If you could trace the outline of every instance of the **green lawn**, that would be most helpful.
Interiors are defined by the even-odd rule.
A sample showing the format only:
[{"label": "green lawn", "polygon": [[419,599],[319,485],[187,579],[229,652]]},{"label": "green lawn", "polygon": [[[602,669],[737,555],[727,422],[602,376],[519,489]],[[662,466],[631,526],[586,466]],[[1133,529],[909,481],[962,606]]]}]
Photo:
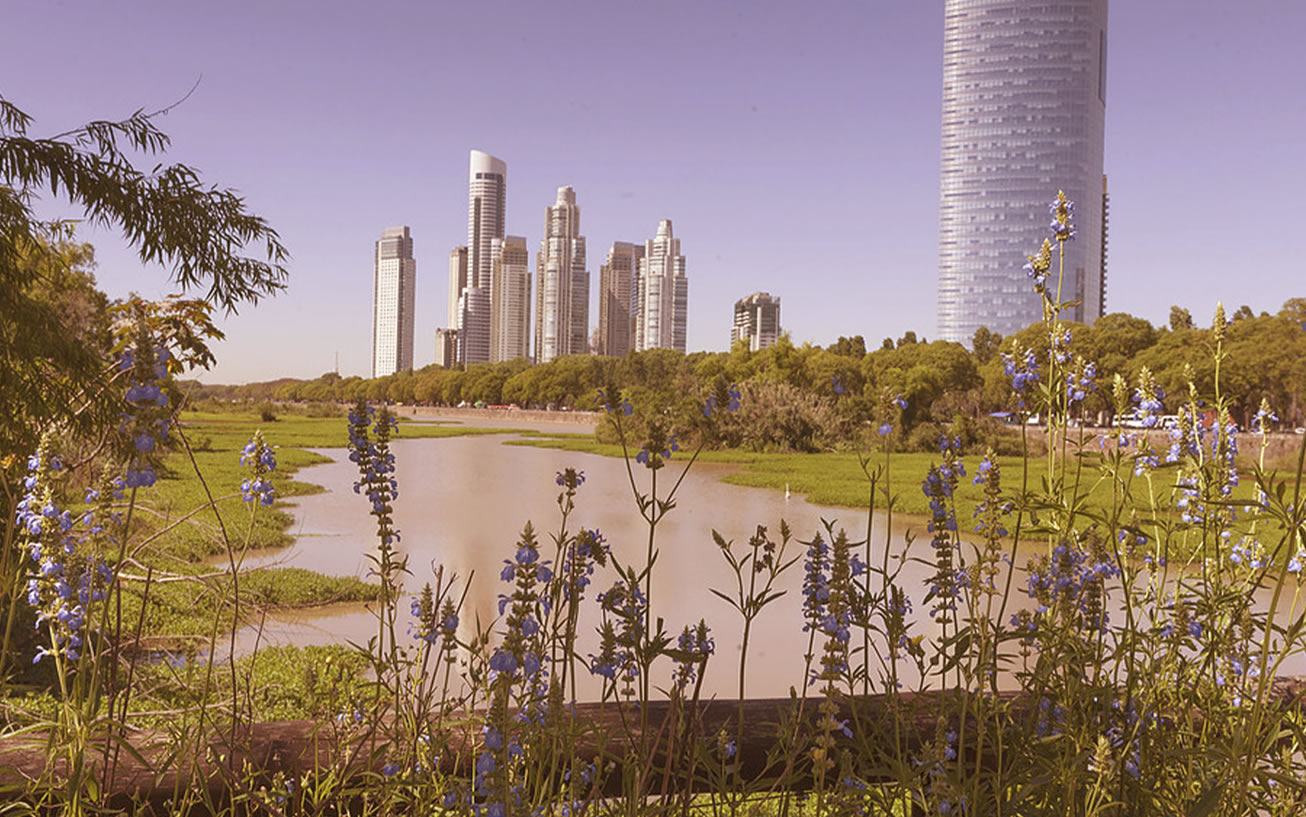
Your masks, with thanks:
[{"label": "green lawn", "polygon": [[[224,553],[288,545],[292,539],[286,532],[294,518],[283,507],[283,499],[319,492],[322,487],[293,479],[299,468],[328,461],[308,448],[344,447],[347,439],[346,419],[283,414],[275,421],[263,422],[256,413],[215,413],[187,412],[182,414],[180,434],[189,444],[194,460],[176,440],[153,487],[137,491],[132,523],[129,575],[144,575],[151,567],[162,581],[151,584],[150,603],[141,622],[143,634],[159,637],[195,637],[209,634],[215,613],[229,627],[229,613],[219,613],[218,598],[229,594],[230,576],[223,576]],[[303,607],[338,601],[366,601],[378,597],[378,586],[352,577],[330,577],[297,568],[271,568],[248,573],[240,583],[242,603],[272,608]],[[274,447],[279,468],[271,477],[279,499],[272,507],[243,502],[238,488],[247,475],[240,463],[240,453],[256,429],[262,429],[266,442]],[[399,438],[433,437],[501,433],[505,430],[401,422]],[[133,582],[123,598],[124,626],[134,628],[141,614],[141,582]]]},{"label": "green lawn", "polygon": [[[741,469],[722,478],[728,483],[802,494],[812,503],[840,507],[867,508],[870,483],[857,454],[840,452],[818,453],[764,453],[731,450],[701,452],[699,461],[739,465]],[[894,453],[889,460],[890,495],[895,496],[895,512],[924,519],[929,513],[928,501],[920,489],[930,466],[940,462],[940,455],[924,453]],[[1103,473],[1103,459],[1095,445],[1078,457],[1071,452],[1065,472],[1067,484],[1077,483],[1087,511],[1101,513],[1111,507],[1116,487]],[[1048,470],[1046,457],[1030,457],[1026,474],[1020,457],[999,457],[1003,488],[1008,492],[1024,485],[1031,494],[1041,492]],[[1154,490],[1159,506],[1167,506],[1175,472],[1173,467],[1157,469],[1151,483],[1126,473],[1131,506],[1142,510],[1151,507],[1149,492]],[[550,448],[618,457],[623,453],[618,445],[601,443],[578,435],[553,435],[526,440],[513,440],[506,444]],[[958,523],[965,529],[983,495],[983,487],[972,482],[980,457],[972,455],[961,458],[968,474],[959,481],[956,493]],[[1250,472],[1244,471],[1234,498],[1250,497],[1252,492]],[[866,467],[873,474],[885,466],[884,454],[874,454]],[[877,508],[884,508],[883,491],[877,489]],[[688,457],[689,452],[677,453],[675,458]]]}]

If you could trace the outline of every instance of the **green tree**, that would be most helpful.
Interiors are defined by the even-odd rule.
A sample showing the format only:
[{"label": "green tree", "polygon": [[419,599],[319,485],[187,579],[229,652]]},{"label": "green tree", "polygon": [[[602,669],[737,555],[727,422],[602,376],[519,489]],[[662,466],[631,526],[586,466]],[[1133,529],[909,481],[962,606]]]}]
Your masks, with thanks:
[{"label": "green tree", "polygon": [[[80,208],[90,223],[119,230],[144,262],[158,262],[170,268],[172,280],[184,289],[203,289],[208,300],[231,314],[242,302],[253,302],[284,287],[286,251],[277,234],[263,219],[248,212],[239,194],[204,183],[194,169],[183,164],[157,165],[147,172],[134,166],[133,155],[153,156],[165,152],[170,140],[153,122],[168,109],[150,114],[140,111],[120,121],[98,121],[46,138],[29,137],[32,118],[0,96],[0,310],[4,352],[0,352],[0,457],[33,448],[36,428],[52,424],[87,431],[89,425],[102,424],[108,400],[100,373],[105,353],[95,338],[69,331],[62,321],[73,318],[67,309],[40,297],[55,270],[76,270],[78,259],[68,256],[69,225],[40,218],[33,204],[48,195]],[[251,244],[259,249],[258,257],[243,254]]]},{"label": "green tree", "polygon": [[1002,340],[1002,335],[992,331],[986,326],[981,326],[975,332],[972,339],[972,352],[977,366],[983,366],[997,354]]},{"label": "green tree", "polygon": [[1169,326],[1171,330],[1176,331],[1196,328],[1190,311],[1176,305],[1172,305],[1169,317]]},{"label": "green tree", "polygon": [[856,335],[851,338],[840,336],[836,342],[830,345],[827,349],[835,354],[855,358],[859,360],[866,355],[866,349],[864,337],[860,335]]}]

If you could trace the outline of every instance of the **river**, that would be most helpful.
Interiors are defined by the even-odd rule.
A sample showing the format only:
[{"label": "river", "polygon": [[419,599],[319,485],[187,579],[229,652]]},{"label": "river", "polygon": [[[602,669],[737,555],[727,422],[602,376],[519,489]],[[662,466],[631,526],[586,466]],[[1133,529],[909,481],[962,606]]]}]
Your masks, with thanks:
[{"label": "river", "polygon": [[[474,575],[462,615],[464,636],[477,618],[485,624],[496,618],[498,594],[512,592],[498,577],[527,521],[534,523],[543,559],[552,559],[559,521],[557,473],[568,466],[585,473],[568,528],[598,528],[623,564],[643,564],[648,527],[638,513],[625,464],[617,458],[503,444],[517,435],[501,435],[395,440],[399,496],[394,505],[395,523],[402,536],[397,550],[409,560],[404,592],[415,595],[440,564],[463,580]],[[812,505],[799,496],[721,482],[734,466],[697,463],[679,486],[675,507],[659,525],[651,594],[653,612],[673,638],[703,617],[711,627],[716,649],[704,678],[703,694],[730,697],[737,694],[742,624],[739,614],[711,592],[714,588],[734,596],[735,579],[711,534],[718,530],[741,556],[759,524],[778,542],[781,519],[787,521],[794,534],[785,556],[802,557],[803,545],[828,520],[857,540],[866,534],[867,511]],[[325,486],[326,492],[294,499],[293,546],[252,554],[247,566],[299,566],[329,575],[366,577],[372,566],[366,555],[375,549],[375,529],[367,501],[351,490],[357,474],[344,449],[324,449],[331,462],[302,469],[296,478]],[[757,616],[749,643],[746,694],[751,697],[782,696],[804,683],[804,656],[810,648],[801,613],[802,562],[800,557],[778,584],[785,595]],[[265,644],[364,643],[377,632],[377,618],[363,605],[349,604],[270,613],[261,632],[252,626],[239,634],[237,653]],[[909,524],[917,539],[898,579],[915,607],[914,633],[937,634],[922,604],[933,555],[922,523]],[[578,650],[585,656],[597,651],[595,595],[613,585],[614,572],[599,568],[589,588]],[[681,451],[659,474],[659,497],[678,478],[689,456]],[[876,514],[871,560],[879,565],[885,542],[885,518]],[[1028,603],[1022,570],[1015,577],[1008,612]],[[898,525],[890,537],[891,566],[903,551],[908,525]],[[668,685],[673,666],[667,660],[654,670],[654,685]],[[634,473],[640,491],[648,492],[650,471],[635,464]],[[526,427],[575,433],[577,427],[530,423]],[[408,598],[404,598],[400,618],[407,627]],[[597,697],[597,682],[580,695]]]},{"label": "river", "polygon": [[[441,564],[462,579],[475,574],[462,620],[488,622],[496,615],[498,594],[512,590],[498,578],[527,520],[534,524],[544,559],[552,558],[559,521],[557,473],[568,466],[585,473],[569,527],[599,528],[623,564],[642,564],[647,545],[647,525],[638,513],[625,464],[617,458],[503,444],[515,434],[395,440],[399,496],[394,505],[395,523],[401,534],[398,551],[410,561],[404,591],[415,594]],[[778,542],[781,519],[794,531],[785,556],[802,556],[804,549],[800,542],[823,530],[823,518],[858,540],[866,534],[866,511],[818,506],[774,491],[726,484],[720,479],[735,467],[697,462],[677,490],[676,505],[658,526],[656,541],[660,554],[654,569],[651,593],[653,611],[673,637],[703,617],[711,627],[717,649],[703,681],[705,694],[729,695],[737,692],[742,622],[737,612],[711,592],[712,587],[733,595],[735,578],[711,535],[714,529],[733,544],[740,557],[759,524]],[[332,462],[301,469],[295,478],[325,486],[326,492],[294,499],[293,546],[250,555],[248,567],[279,565],[308,568],[327,575],[366,577],[372,566],[366,555],[375,549],[375,525],[366,500],[351,491],[357,472],[344,449],[323,449]],[[751,696],[780,696],[803,683],[803,664],[808,642],[801,615],[802,559],[781,578],[785,596],[765,609],[754,622],[748,658],[747,693]],[[335,605],[270,614],[261,634],[251,627],[241,634],[237,651],[244,654],[259,644],[363,643],[377,631],[375,615],[362,605]],[[591,615],[583,619],[582,654],[596,652],[594,595],[610,587],[616,577],[611,569],[598,568],[586,593]],[[904,566],[901,582],[919,606],[930,565],[910,561]],[[680,451],[659,474],[659,496],[679,477],[689,456]],[[636,464],[633,472],[641,491],[648,492],[650,471]],[[874,552],[882,553],[885,519],[877,514]],[[655,669],[654,684],[667,684],[671,663]],[[901,553],[904,532],[896,530],[891,553]],[[928,537],[912,549],[917,556],[929,556]],[[542,430],[564,430],[555,426],[529,424]]]}]

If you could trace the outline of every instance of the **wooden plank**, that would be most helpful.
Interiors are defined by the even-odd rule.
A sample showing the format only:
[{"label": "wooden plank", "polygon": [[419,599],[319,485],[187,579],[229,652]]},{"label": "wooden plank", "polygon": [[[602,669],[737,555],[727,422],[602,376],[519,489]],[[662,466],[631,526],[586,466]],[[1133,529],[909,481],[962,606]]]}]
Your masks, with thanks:
[{"label": "wooden plank", "polygon": [[[129,742],[134,752],[120,749],[111,779],[104,772],[102,742],[84,758],[90,774],[117,805],[136,800],[160,805],[179,790],[205,788],[213,802],[224,802],[232,790],[280,772],[295,780],[314,770],[338,769],[345,778],[379,772],[391,756],[384,735],[360,729],[302,720],[248,724],[233,739],[228,731],[212,736],[203,752],[175,755],[164,732],[131,733]],[[739,738],[734,759],[742,779],[783,778],[782,787],[793,792],[809,786],[806,755],[790,770],[769,759],[784,742],[783,732],[810,737],[820,720],[820,699],[753,699],[743,702],[743,731],[737,730],[740,708],[737,701],[715,700],[699,703],[696,718],[688,719],[681,705],[662,700],[648,704],[649,735],[641,735],[639,706],[633,703],[577,704],[569,721],[576,726],[571,753],[581,763],[614,761],[619,765],[636,748],[649,740],[656,745],[643,789],[651,794],[703,789],[705,778],[704,755],[686,751],[689,745],[714,747],[722,740]],[[838,719],[890,742],[894,733],[901,735],[900,757],[915,753],[938,732],[940,711],[958,712],[958,701],[941,701],[939,692],[838,699]],[[38,779],[61,782],[67,770],[62,762],[49,764],[44,734],[0,738],[0,787],[11,793]],[[438,731],[446,741],[438,763],[442,772],[470,778],[481,732],[478,720],[466,720]],[[1278,678],[1271,692],[1275,706],[1299,706],[1306,691],[1306,677]],[[1034,701],[1011,692],[1000,696],[1017,718],[1032,714]],[[621,794],[621,774],[608,774],[598,795],[611,796]],[[667,734],[681,736],[669,744]]]}]

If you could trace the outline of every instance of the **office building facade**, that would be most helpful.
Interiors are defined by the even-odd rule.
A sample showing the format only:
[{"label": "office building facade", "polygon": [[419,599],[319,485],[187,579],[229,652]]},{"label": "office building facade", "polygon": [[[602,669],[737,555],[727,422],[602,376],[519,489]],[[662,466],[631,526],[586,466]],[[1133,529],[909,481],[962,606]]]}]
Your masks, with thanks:
[{"label": "office building facade", "polygon": [[450,254],[448,317],[447,327],[456,328],[459,320],[458,301],[463,289],[468,286],[468,247],[460,246],[453,249]]},{"label": "office building facade", "polygon": [[[1062,317],[1091,323],[1103,314],[1105,296],[1103,162],[1106,92],[1107,0],[945,0],[945,16],[938,305],[938,330],[943,339],[969,344],[980,325],[1006,336],[1042,318],[1041,304],[1022,267],[1049,234],[1049,205],[1061,189],[1075,202],[1076,239],[1066,244],[1065,274],[1061,284],[1062,301],[1078,301]],[[1056,284],[1057,265],[1054,260],[1052,284]]]},{"label": "office building facade", "polygon": [[546,363],[560,356],[588,353],[589,276],[586,266],[585,238],[580,235],[580,211],[573,189],[569,186],[559,187],[555,204],[546,209],[545,231],[537,259],[536,330],[535,355],[536,363]]},{"label": "office building facade", "polygon": [[371,377],[381,377],[413,369],[413,361],[416,270],[412,240],[408,226],[386,228],[375,245]]},{"label": "office building facade", "polygon": [[773,345],[778,339],[781,331],[780,322],[780,299],[765,292],[757,292],[735,302],[731,335],[731,346],[739,342],[746,343],[749,350],[755,352]]},{"label": "office building facade", "polygon": [[598,354],[624,358],[632,350],[635,333],[635,303],[636,281],[640,261],[644,255],[645,245],[619,241],[613,243],[600,270],[599,320],[596,350]]},{"label": "office building facade", "polygon": [[639,351],[656,348],[671,348],[684,352],[686,347],[688,288],[685,259],[680,252],[680,240],[674,237],[671,220],[662,220],[653,239],[645,243],[644,257],[640,259],[635,298],[636,304],[636,326],[635,349]]},{"label": "office building facade", "polygon": [[508,236],[503,239],[494,239],[492,243],[491,326],[491,363],[530,357],[530,341],[531,285],[529,263],[529,254],[525,238],[517,236]]},{"label": "office building facade", "polygon": [[[491,348],[492,246],[494,238],[503,239],[505,232],[506,200],[506,163],[486,153],[474,150],[470,152],[467,263],[467,281],[459,300],[459,345],[460,361],[464,364],[489,361]],[[468,295],[474,289],[481,292]]]}]

